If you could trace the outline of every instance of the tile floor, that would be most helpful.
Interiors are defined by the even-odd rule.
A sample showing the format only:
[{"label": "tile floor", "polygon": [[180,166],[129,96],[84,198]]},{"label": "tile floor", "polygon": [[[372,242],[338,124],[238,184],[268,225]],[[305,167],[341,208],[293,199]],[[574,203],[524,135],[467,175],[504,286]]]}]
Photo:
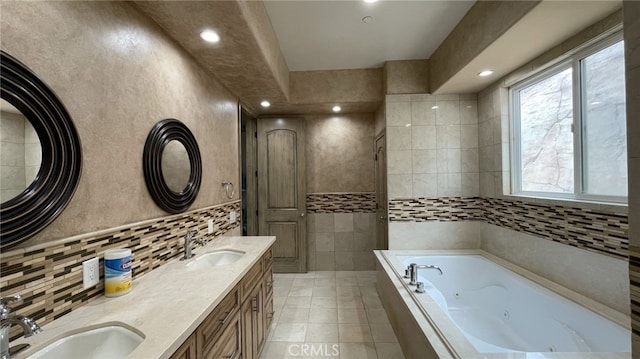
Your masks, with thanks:
[{"label": "tile floor", "polygon": [[375,271],[319,271],[301,274],[274,274],[274,320],[261,359],[290,358],[387,359],[405,359],[377,294]]}]

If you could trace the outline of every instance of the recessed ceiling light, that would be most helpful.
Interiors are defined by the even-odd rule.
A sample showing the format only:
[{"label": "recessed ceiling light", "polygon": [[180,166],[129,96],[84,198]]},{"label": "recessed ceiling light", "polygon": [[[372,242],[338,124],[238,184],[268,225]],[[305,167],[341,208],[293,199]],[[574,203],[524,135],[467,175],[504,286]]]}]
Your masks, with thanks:
[{"label": "recessed ceiling light", "polygon": [[205,30],[200,33],[200,37],[205,41],[212,43],[216,43],[220,41],[220,38],[216,31],[210,30]]},{"label": "recessed ceiling light", "polygon": [[363,0],[364,2],[369,3],[374,3],[378,1],[379,0]]},{"label": "recessed ceiling light", "polygon": [[436,105],[437,106],[432,106],[431,109],[436,110],[440,107]]},{"label": "recessed ceiling light", "polygon": [[409,123],[404,125],[406,126],[404,127],[411,127],[411,124]]},{"label": "recessed ceiling light", "polygon": [[493,70],[484,70],[480,72],[479,71],[478,76],[485,77],[490,75],[493,74]]},{"label": "recessed ceiling light", "polygon": [[333,112],[339,112],[341,111],[341,107],[337,105],[336,105],[332,108]]},{"label": "recessed ceiling light", "polygon": [[362,22],[366,24],[367,23],[371,22],[373,19],[373,17],[371,16],[366,16],[362,18]]},{"label": "recessed ceiling light", "polygon": [[269,101],[264,100],[259,104],[263,107],[266,108],[270,107],[270,105],[271,105]]}]

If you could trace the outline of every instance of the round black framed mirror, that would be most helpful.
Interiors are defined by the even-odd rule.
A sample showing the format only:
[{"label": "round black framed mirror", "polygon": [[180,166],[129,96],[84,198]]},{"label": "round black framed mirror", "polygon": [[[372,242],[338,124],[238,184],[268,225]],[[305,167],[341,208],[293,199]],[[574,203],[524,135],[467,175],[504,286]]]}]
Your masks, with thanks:
[{"label": "round black framed mirror", "polygon": [[146,185],[153,199],[160,208],[172,214],[180,213],[189,208],[196,198],[201,184],[202,176],[202,166],[199,148],[195,138],[190,130],[181,121],[174,119],[166,119],[156,123],[146,139],[143,156],[143,168]]},{"label": "round black framed mirror", "polygon": [[51,89],[34,73],[22,63],[5,52],[0,50],[0,97],[18,111],[31,124],[40,143],[41,161],[35,170],[35,178],[24,184],[26,188],[17,194],[13,193],[0,203],[0,244],[3,250],[30,238],[51,223],[65,208],[75,193],[81,173],[82,160],[80,139],[70,116],[62,103]]}]

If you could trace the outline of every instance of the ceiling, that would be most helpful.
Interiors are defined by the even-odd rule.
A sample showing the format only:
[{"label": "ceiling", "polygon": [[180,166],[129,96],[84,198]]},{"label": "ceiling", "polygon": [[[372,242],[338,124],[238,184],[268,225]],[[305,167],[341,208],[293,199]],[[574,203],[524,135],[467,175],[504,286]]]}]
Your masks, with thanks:
[{"label": "ceiling", "polygon": [[[432,93],[475,93],[541,54],[566,40],[594,22],[620,8],[621,0],[583,1],[534,0],[533,12],[526,1],[482,2],[451,0],[379,0],[373,4],[358,0],[170,1],[137,0],[134,5],[158,24],[224,86],[237,96],[243,105],[256,115],[331,113],[331,108],[338,102],[345,113],[374,112],[384,100],[384,62],[392,60],[433,59],[442,53],[447,53],[439,67],[429,60],[429,70],[441,74],[446,70],[456,70],[435,87],[427,77]],[[197,36],[202,30],[213,28],[220,34],[221,40],[216,44],[206,44]],[[529,8],[524,16],[512,19],[507,16],[512,8]],[[495,69],[493,76],[482,78],[477,76],[479,69]],[[461,67],[441,68],[452,64],[451,55],[464,62]],[[493,33],[500,23],[510,23],[505,32]],[[271,108],[261,108],[261,100],[270,100]],[[366,24],[361,19],[366,16],[373,17]],[[451,33],[454,28],[458,31],[458,39]],[[415,76],[415,71],[400,76]],[[463,57],[465,51],[473,57]],[[448,44],[453,51],[445,51]],[[485,14],[485,8],[494,11]]]},{"label": "ceiling", "polygon": [[[475,1],[446,0],[442,1],[378,1],[370,4],[363,1],[316,1],[306,0],[290,1],[268,0],[264,3],[285,59],[290,71],[303,71],[372,68],[381,68],[387,60],[399,60],[428,59],[432,54],[471,7]],[[366,23],[362,20],[366,15],[371,17]]]}]

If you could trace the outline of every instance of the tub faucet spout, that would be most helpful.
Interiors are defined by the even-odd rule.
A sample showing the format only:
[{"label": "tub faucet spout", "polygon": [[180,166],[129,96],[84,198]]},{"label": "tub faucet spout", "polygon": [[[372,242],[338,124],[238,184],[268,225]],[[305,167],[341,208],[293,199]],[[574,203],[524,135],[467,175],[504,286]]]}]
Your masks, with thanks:
[{"label": "tub faucet spout", "polygon": [[439,267],[435,265],[418,265],[415,263],[411,263],[409,267],[409,270],[411,279],[409,284],[412,285],[416,285],[418,277],[418,269],[435,269],[439,271],[441,276],[442,274],[443,276],[443,272],[440,267]]}]

